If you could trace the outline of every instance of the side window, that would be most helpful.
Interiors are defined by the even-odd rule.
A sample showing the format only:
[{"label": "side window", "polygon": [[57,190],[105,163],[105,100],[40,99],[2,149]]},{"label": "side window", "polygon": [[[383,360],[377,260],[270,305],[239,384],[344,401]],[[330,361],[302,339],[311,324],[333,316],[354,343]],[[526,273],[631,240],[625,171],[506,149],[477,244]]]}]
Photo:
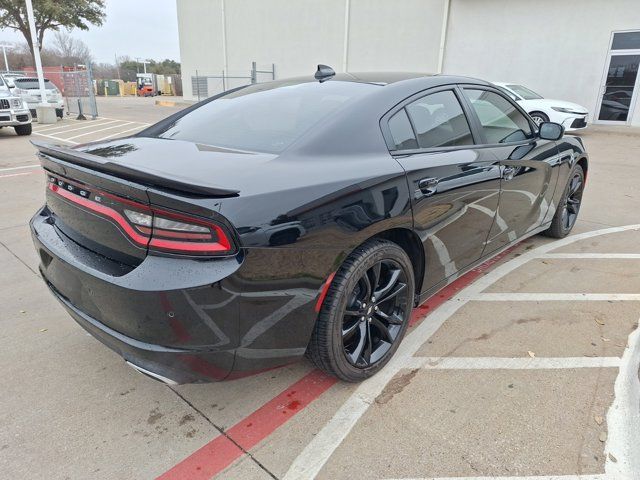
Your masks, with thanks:
[{"label": "side window", "polygon": [[418,145],[410,122],[404,109],[402,109],[391,117],[388,122],[389,127],[395,146],[395,150],[402,150],[417,149]]},{"label": "side window", "polygon": [[532,138],[533,134],[531,126],[525,116],[518,111],[513,105],[502,96],[490,91],[475,89],[464,89],[464,90],[474,109],[479,119],[488,144],[494,144],[521,141]]},{"label": "side window", "polygon": [[452,89],[427,95],[408,105],[406,109],[415,128],[418,143],[421,148],[428,148],[447,147],[473,144],[473,138],[466,117]]}]

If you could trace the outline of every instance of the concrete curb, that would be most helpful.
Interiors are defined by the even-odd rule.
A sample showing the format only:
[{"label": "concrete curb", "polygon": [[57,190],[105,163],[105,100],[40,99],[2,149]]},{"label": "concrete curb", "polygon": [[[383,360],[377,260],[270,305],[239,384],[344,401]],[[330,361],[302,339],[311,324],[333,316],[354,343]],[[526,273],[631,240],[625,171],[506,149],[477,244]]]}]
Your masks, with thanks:
[{"label": "concrete curb", "polygon": [[160,100],[156,100],[154,105],[165,107],[187,106],[190,106],[197,102],[182,101]]}]

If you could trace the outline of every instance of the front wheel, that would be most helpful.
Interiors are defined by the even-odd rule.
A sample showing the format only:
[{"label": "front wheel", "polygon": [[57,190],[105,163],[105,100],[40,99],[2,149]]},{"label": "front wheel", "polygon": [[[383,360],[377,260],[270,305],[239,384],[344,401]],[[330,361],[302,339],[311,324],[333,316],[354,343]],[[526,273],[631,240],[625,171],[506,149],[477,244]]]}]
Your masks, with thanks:
[{"label": "front wheel", "polygon": [[17,135],[22,136],[26,136],[31,135],[32,131],[32,124],[28,124],[24,125],[19,125],[14,127],[14,129]]},{"label": "front wheel", "polygon": [[581,205],[584,186],[584,172],[581,166],[576,164],[571,172],[570,176],[558,208],[555,213],[550,226],[543,234],[553,238],[565,238],[571,231],[576,222]]},{"label": "front wheel", "polygon": [[396,244],[386,240],[374,239],[357,248],[345,261],[334,277],[321,308],[308,349],[308,355],[317,367],[345,381],[358,382],[370,377],[383,367],[395,353],[408,327],[414,296],[414,278],[412,264],[405,251]]},{"label": "front wheel", "polygon": [[545,114],[542,112],[535,111],[530,113],[530,116],[535,123],[539,126],[541,124],[545,122],[549,122],[549,117]]}]

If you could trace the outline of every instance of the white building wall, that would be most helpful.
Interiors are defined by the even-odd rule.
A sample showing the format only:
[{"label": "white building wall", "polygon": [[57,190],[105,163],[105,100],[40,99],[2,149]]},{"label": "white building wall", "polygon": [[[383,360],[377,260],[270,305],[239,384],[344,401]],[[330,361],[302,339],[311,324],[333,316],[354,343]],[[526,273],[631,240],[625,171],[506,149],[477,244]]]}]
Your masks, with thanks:
[{"label": "white building wall", "polygon": [[444,6],[444,0],[351,0],[350,4],[348,56],[347,69],[352,72],[373,71],[403,71],[436,72],[438,64],[438,57]]},{"label": "white building wall", "polygon": [[[318,63],[328,64],[340,73],[346,64],[348,71],[413,71],[434,72],[437,68],[444,0],[229,0],[177,0],[184,96],[192,99],[191,78],[197,70],[199,75],[220,75],[224,69],[232,76],[249,74],[252,61],[256,61],[259,69],[268,70],[275,63],[276,78],[313,74]],[[246,80],[230,80],[226,88],[246,83]],[[221,81],[217,84],[219,92],[222,86]],[[345,34],[348,40],[345,50]],[[210,87],[216,86],[210,81]]]},{"label": "white building wall", "polygon": [[249,74],[252,61],[256,61],[261,69],[275,63],[278,78],[313,74],[318,63],[328,64],[337,68],[342,64],[343,52],[345,0],[294,0],[226,0],[227,24],[227,43],[230,74]]},{"label": "white building wall", "polygon": [[[494,0],[452,0],[450,12],[444,60],[444,73],[464,74],[489,80],[522,83],[546,97],[572,101],[588,108],[593,119],[597,104],[612,30],[640,29],[640,0],[539,0],[535,2]],[[636,107],[632,124],[640,125],[640,107]]]},{"label": "white building wall", "polygon": [[221,10],[222,0],[178,0],[177,9],[183,90],[184,97],[193,100],[191,78],[200,67],[210,72],[222,70],[224,63],[224,52],[222,46],[222,21]]},{"label": "white building wall", "polygon": [[[439,51],[446,0],[177,0],[184,93],[186,98],[192,98],[191,77],[197,70],[200,75],[221,75],[224,69],[228,75],[249,76],[252,60],[265,71],[275,64],[276,78],[313,74],[317,63],[329,64],[337,71],[397,71],[437,72]],[[612,30],[640,29],[640,0],[539,0],[535,2],[520,0],[450,0],[443,69],[444,73],[468,75],[495,81],[511,81],[524,84],[546,96],[575,102],[588,108],[594,118]],[[209,95],[222,90],[222,80],[210,80]],[[640,106],[635,106],[633,124],[640,125]],[[226,88],[246,84],[249,80],[230,80]]]}]

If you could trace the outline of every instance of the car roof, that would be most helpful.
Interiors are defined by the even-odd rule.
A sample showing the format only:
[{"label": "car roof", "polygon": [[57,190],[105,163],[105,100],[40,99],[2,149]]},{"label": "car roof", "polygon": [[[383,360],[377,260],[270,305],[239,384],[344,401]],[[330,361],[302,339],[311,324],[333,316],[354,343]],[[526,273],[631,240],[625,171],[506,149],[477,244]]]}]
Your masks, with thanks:
[{"label": "car roof", "polygon": [[525,86],[521,83],[515,82],[501,82],[493,81],[490,83],[492,83],[499,86],[506,87],[509,85]]},{"label": "car roof", "polygon": [[[489,82],[470,77],[462,76],[437,74],[421,72],[376,71],[370,72],[345,72],[337,73],[333,76],[326,79],[325,81],[335,81],[365,83],[380,85],[382,86],[396,84],[405,81],[420,79],[427,81],[430,85],[434,86],[455,83],[467,83],[488,84]],[[306,76],[291,77],[280,80],[276,80],[268,83],[277,83],[287,84],[309,82],[317,82],[317,79],[310,75]]]}]

